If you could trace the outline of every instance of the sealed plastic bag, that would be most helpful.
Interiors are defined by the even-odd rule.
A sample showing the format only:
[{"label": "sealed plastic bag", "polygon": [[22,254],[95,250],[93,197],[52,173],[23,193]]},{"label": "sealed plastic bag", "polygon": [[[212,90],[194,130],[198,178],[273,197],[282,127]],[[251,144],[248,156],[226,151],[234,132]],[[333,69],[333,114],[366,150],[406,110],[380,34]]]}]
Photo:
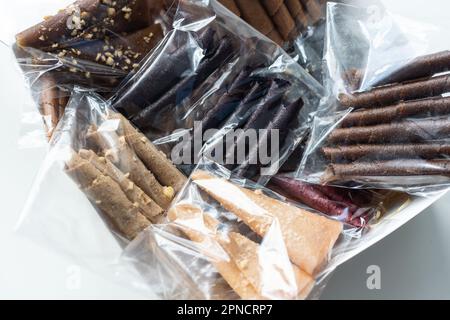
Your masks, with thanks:
[{"label": "sealed plastic bag", "polygon": [[170,162],[166,157],[125,119],[118,113],[109,109],[107,104],[97,95],[74,91],[65,113],[52,138],[50,150],[39,172],[23,211],[19,226],[19,232],[39,243],[43,243],[91,266],[100,264],[104,267],[114,262],[120,254],[120,248],[151,224],[158,222],[176,194],[184,185],[186,178]]},{"label": "sealed plastic bag", "polygon": [[[121,112],[153,141],[160,146],[173,161],[188,173],[192,170],[205,148],[217,162],[227,164],[242,176],[259,178],[261,168],[278,168],[306,134],[310,115],[316,109],[324,89],[280,48],[250,28],[243,22],[215,1],[182,1],[174,18],[174,30],[169,33],[159,47],[145,62],[143,66],[117,93],[111,101],[114,108]],[[278,156],[273,155],[268,163],[263,163],[258,151],[262,150],[261,141],[268,141],[264,147],[270,145]],[[245,142],[247,132],[258,133],[259,141],[250,145]],[[245,143],[248,151],[241,160],[236,159],[236,148]],[[235,134],[236,143],[226,146],[223,142],[227,133]],[[279,133],[279,137],[271,138],[271,133]]]},{"label": "sealed plastic bag", "polygon": [[424,38],[431,38],[438,29],[420,25],[403,18],[395,17],[377,7],[366,8],[344,5],[328,4],[327,44],[325,56],[329,75],[327,86],[331,94],[322,111],[315,118],[311,136],[298,175],[311,182],[341,186],[387,188],[418,192],[431,188],[438,188],[448,186],[449,166],[447,145],[448,135],[448,115],[450,110],[445,95],[449,90],[447,72],[450,67],[449,52],[440,50],[447,45],[444,41],[437,47],[428,45]]},{"label": "sealed plastic bag", "polygon": [[[5,31],[3,36],[5,43],[12,46],[14,53],[38,104],[50,137],[65,108],[71,88],[75,85],[82,86],[109,97],[123,80],[138,69],[141,61],[159,42],[171,26],[171,8],[168,1],[166,5],[160,0],[121,0],[117,1],[101,0],[80,0],[71,4],[55,1],[50,6],[49,1],[41,0],[26,4],[28,8],[23,8],[24,4],[20,3],[12,5],[14,17],[20,21],[24,20],[29,24],[17,23]],[[41,6],[47,12],[41,16],[35,15],[30,20],[23,17]],[[39,18],[44,20],[34,25],[28,21],[38,21]],[[36,14],[42,14],[40,9]]]}]

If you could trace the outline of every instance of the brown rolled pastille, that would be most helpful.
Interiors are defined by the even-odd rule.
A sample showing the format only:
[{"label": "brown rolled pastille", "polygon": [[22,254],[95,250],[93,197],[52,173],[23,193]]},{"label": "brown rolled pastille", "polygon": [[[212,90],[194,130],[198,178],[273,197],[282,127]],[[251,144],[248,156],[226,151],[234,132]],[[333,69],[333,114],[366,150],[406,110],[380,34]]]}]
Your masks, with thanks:
[{"label": "brown rolled pastille", "polygon": [[284,41],[281,35],[275,27],[272,31],[267,34],[267,37],[277,44],[281,46],[283,45]]},{"label": "brown rolled pastille", "polygon": [[285,41],[291,40],[293,36],[296,32],[296,25],[294,20],[291,16],[286,6],[282,2],[278,10],[272,17],[272,20],[277,28],[277,29]]},{"label": "brown rolled pastille", "polygon": [[234,0],[219,0],[219,2],[223,5],[229,10],[239,17],[241,16],[241,13]]},{"label": "brown rolled pastille", "polygon": [[47,134],[47,138],[50,139],[57,124],[59,120],[59,102],[58,89],[54,80],[54,78],[49,75],[43,77],[40,83],[42,89],[41,93],[39,97],[39,109],[44,121],[44,126],[45,124]]},{"label": "brown rolled pastille", "polygon": [[404,100],[412,100],[425,98],[434,96],[438,96],[449,91],[450,89],[450,75],[443,75],[424,80],[403,83],[375,88],[369,91],[347,95],[348,94],[341,94],[339,98],[341,105],[347,107],[351,107],[356,109],[363,108],[373,108],[387,105]]},{"label": "brown rolled pastille", "polygon": [[300,34],[300,32],[301,32],[308,27],[308,18],[299,0],[285,0],[285,5],[289,11],[291,16],[294,18],[296,24]]},{"label": "brown rolled pastille", "polygon": [[[96,147],[103,151],[104,156],[115,165],[123,172],[129,175],[129,179],[133,181],[138,186],[158,204],[161,208],[166,209],[169,205],[174,196],[174,189],[170,186],[162,187],[153,174],[147,168],[134,152],[128,144],[124,136],[120,136],[115,132],[111,131],[105,132],[95,131],[92,136],[97,135],[97,137],[91,141],[105,141]],[[109,148],[105,148],[105,146],[109,146]]]},{"label": "brown rolled pastille", "polygon": [[388,76],[375,83],[374,86],[384,85],[385,84],[402,82],[406,81],[420,78],[429,77],[442,72],[446,72],[450,70],[450,51],[447,50],[419,57],[407,63],[402,67]]},{"label": "brown rolled pastille", "polygon": [[322,17],[322,9],[321,5],[316,1],[318,0],[299,0],[302,4],[303,6],[306,10],[307,15],[309,19],[309,23],[312,25],[316,24]]},{"label": "brown rolled pastille", "polygon": [[19,46],[24,47],[32,47],[46,51],[57,48],[66,42],[70,42],[76,39],[83,39],[88,40],[104,38],[106,32],[114,32],[119,33],[132,31],[143,28],[149,25],[150,20],[148,2],[147,0],[80,0],[61,10],[56,15],[47,17],[44,21],[16,35],[16,40]]},{"label": "brown rolled pastille", "polygon": [[264,8],[258,0],[251,1],[247,0],[235,0],[236,3],[242,15],[242,18],[246,21],[256,29],[265,35],[268,35],[274,28],[272,21],[266,12]]},{"label": "brown rolled pastille", "polygon": [[404,159],[429,159],[446,158],[450,157],[450,143],[427,143],[425,144],[406,144],[384,145],[377,145],[371,144],[367,145],[361,144],[350,146],[326,147],[322,148],[322,152],[327,159],[333,163],[339,163],[356,161],[381,160]]},{"label": "brown rolled pastille", "polygon": [[121,69],[126,72],[136,69],[141,61],[156,45],[163,37],[163,31],[159,23],[151,26],[141,29],[123,36],[113,37],[106,42],[102,40],[75,43],[71,48],[64,49],[57,51],[58,57],[65,59],[73,59],[80,64],[80,60],[86,60],[95,63],[102,64],[109,67]]},{"label": "brown rolled pastille", "polygon": [[83,149],[79,151],[79,156],[90,163],[99,170],[102,174],[111,178],[118,184],[131,202],[136,205],[144,216],[151,221],[157,216],[163,214],[163,209],[158,205],[140,188],[136,185],[122,172],[107,159],[99,156],[91,150]]},{"label": "brown rolled pastille", "polygon": [[341,127],[363,126],[389,123],[411,117],[415,117],[419,116],[423,118],[433,117],[443,115],[450,114],[450,97],[434,97],[432,98],[403,102],[390,106],[373,109],[355,111],[346,116],[341,123]]},{"label": "brown rolled pastille", "polygon": [[430,160],[408,159],[400,159],[398,160],[367,162],[356,162],[349,164],[330,164],[327,169],[322,178],[322,183],[328,183],[336,181],[343,181],[360,177],[394,176],[450,176],[450,160]]},{"label": "brown rolled pastille", "polygon": [[134,239],[138,234],[150,225],[150,222],[140,213],[139,209],[129,200],[120,187],[112,178],[104,175],[91,164],[87,161],[81,158],[78,154],[74,152],[71,159],[66,164],[66,171],[69,176],[77,182],[82,190],[98,209],[102,212],[106,214],[121,234],[130,240]]},{"label": "brown rolled pastille", "polygon": [[399,142],[414,142],[435,140],[448,137],[450,133],[450,120],[445,119],[431,120],[410,120],[396,123],[376,125],[376,126],[359,127],[343,128],[335,129],[330,135],[328,139],[329,143],[334,144],[377,144]]},{"label": "brown rolled pastille", "polygon": [[153,172],[160,183],[166,186],[172,187],[176,194],[179,192],[188,179],[178,170],[162,151],[158,150],[145,136],[132,126],[130,122],[118,113],[111,113],[110,118],[113,119],[120,119],[123,130],[123,134],[129,145],[134,151],[139,158],[151,172]]}]

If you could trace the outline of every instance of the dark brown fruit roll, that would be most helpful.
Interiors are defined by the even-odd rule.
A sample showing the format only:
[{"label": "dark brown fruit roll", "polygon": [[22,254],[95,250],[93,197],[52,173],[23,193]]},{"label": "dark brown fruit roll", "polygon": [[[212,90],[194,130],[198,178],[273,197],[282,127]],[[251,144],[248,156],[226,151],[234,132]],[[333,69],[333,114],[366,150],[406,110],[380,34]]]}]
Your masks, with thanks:
[{"label": "dark brown fruit roll", "polygon": [[80,157],[87,161],[91,164],[104,175],[109,177],[115,181],[121,188],[130,201],[137,206],[142,214],[151,221],[157,216],[163,214],[163,209],[152,200],[143,190],[133,183],[130,179],[108,160],[105,158],[97,155],[91,150],[82,149],[78,153]]},{"label": "dark brown fruit roll", "polygon": [[330,164],[327,169],[322,178],[322,183],[328,183],[336,181],[345,181],[359,177],[396,176],[450,176],[450,160],[431,160],[401,159],[399,160],[367,162],[356,162],[349,164]]},{"label": "dark brown fruit roll", "polygon": [[282,1],[278,11],[273,15],[272,19],[277,29],[285,41],[291,40],[292,35],[295,34],[296,26],[294,19],[291,16],[286,6],[285,6]]},{"label": "dark brown fruit roll", "polygon": [[193,91],[215,71],[229,60],[233,56],[234,50],[233,44],[229,38],[225,37],[222,40],[217,50],[212,56],[204,58],[200,63],[197,69],[191,75],[186,77],[179,82],[154,103],[145,108],[132,118],[133,123],[142,130],[144,130],[150,127],[152,123],[151,119],[155,117],[155,114],[164,108],[183,102],[185,98],[189,97]]},{"label": "dark brown fruit roll", "polygon": [[73,41],[99,39],[104,37],[106,31],[119,33],[132,31],[146,27],[151,20],[149,15],[150,11],[149,2],[145,0],[80,0],[61,10],[56,15],[47,17],[44,21],[18,34],[16,38],[18,45],[22,47],[31,47],[47,51],[65,46]]},{"label": "dark brown fruit roll", "polygon": [[74,153],[72,157],[66,164],[66,172],[79,186],[96,207],[108,217],[117,228],[120,233],[128,239],[132,240],[142,231],[150,225],[150,222],[140,213],[139,208],[130,201],[116,182],[111,178],[104,175],[89,162],[81,158],[78,154]]},{"label": "dark brown fruit roll", "polygon": [[264,6],[267,11],[267,12],[271,17],[275,15],[280,9],[280,8],[283,4],[283,1],[285,0],[260,0],[261,2]]},{"label": "dark brown fruit roll", "polygon": [[436,116],[450,114],[450,97],[433,97],[433,98],[411,101],[401,102],[395,105],[391,106],[352,112],[344,118],[340,127],[364,126],[388,123],[401,120],[410,117],[415,117],[419,116],[422,118],[434,117]]},{"label": "dark brown fruit roll", "polygon": [[429,79],[412,82],[379,87],[367,92],[356,93],[349,95],[345,94],[341,94],[339,98],[341,105],[357,109],[362,108],[374,108],[391,104],[404,100],[412,100],[425,98],[434,96],[438,96],[449,91],[450,89],[450,75],[444,75]]},{"label": "dark brown fruit roll", "polygon": [[377,144],[401,142],[412,143],[416,142],[433,140],[448,137],[450,133],[450,120],[446,119],[439,119],[437,120],[410,120],[396,123],[362,127],[343,128],[335,129],[330,135],[328,139],[329,143],[334,144]]},{"label": "dark brown fruit roll", "polygon": [[397,70],[390,75],[379,81],[373,85],[376,86],[387,84],[396,83],[432,76],[438,73],[450,71],[450,51],[446,50],[447,51],[443,51],[419,57],[407,63],[402,67]]},{"label": "dark brown fruit roll", "polygon": [[285,4],[291,15],[294,19],[299,30],[301,31],[305,29],[308,25],[308,18],[299,0],[285,0]]},{"label": "dark brown fruit roll", "polygon": [[322,152],[327,159],[333,163],[339,163],[357,161],[383,160],[404,159],[434,159],[446,157],[450,157],[450,144],[446,143],[428,143],[424,144],[406,144],[384,145],[368,145],[360,144],[352,146],[326,147],[322,148]]}]

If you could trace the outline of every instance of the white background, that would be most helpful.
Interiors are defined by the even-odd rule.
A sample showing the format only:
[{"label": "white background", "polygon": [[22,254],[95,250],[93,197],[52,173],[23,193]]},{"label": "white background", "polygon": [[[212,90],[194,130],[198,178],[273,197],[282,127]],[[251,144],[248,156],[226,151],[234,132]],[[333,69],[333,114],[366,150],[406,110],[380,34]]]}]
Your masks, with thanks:
[{"label": "white background", "polygon": [[[0,118],[0,263],[0,298],[7,299],[27,298],[40,299],[98,299],[147,298],[141,294],[109,282],[85,269],[79,269],[73,261],[64,258],[21,237],[13,231],[30,187],[45,153],[45,148],[18,150],[17,141],[24,132],[20,132],[21,125],[22,107],[30,102],[23,80],[7,48],[0,45],[0,99],[2,112]],[[340,267],[331,279],[323,295],[326,299],[368,298],[401,299],[416,298],[429,299],[450,298],[450,214],[449,195],[441,200],[403,227],[374,246]],[[408,17],[430,23],[438,23],[442,30],[449,30],[442,34],[442,38],[450,36],[450,2],[443,0],[397,0],[395,1],[383,1],[390,10]],[[381,267],[381,290],[368,290],[366,284],[366,270],[371,264]],[[14,16],[10,15],[8,20],[2,19],[2,32],[7,32],[3,26],[20,25],[29,25],[29,21],[14,21]],[[15,0],[32,5],[33,1]],[[73,282],[79,272],[81,280]],[[442,39],[438,38],[429,40],[437,42]]]}]

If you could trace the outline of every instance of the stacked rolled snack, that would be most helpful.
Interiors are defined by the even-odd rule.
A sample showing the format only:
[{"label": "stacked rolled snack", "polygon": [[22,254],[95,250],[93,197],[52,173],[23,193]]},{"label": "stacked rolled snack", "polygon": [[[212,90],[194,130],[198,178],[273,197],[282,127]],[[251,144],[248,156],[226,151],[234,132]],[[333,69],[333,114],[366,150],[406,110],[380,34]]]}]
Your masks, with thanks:
[{"label": "stacked rolled snack", "polygon": [[[228,212],[233,214],[247,226],[255,234],[263,240],[252,240],[254,236],[247,236],[238,231],[229,231],[227,227],[196,203],[182,201],[176,204],[169,210],[168,217],[171,221],[179,225],[187,236],[200,247],[201,253],[208,257],[211,263],[234,291],[243,299],[291,299],[306,298],[315,284],[314,279],[326,262],[343,228],[342,223],[323,217],[267,196],[260,190],[250,190],[201,170],[197,170],[191,176],[193,183],[215,200]],[[280,279],[284,284],[274,283],[270,279]],[[267,260],[269,254],[275,260]]]},{"label": "stacked rolled snack", "polygon": [[307,29],[307,27],[314,25],[323,17],[323,7],[326,1],[320,0],[218,0],[231,11],[239,16],[256,29],[278,44],[282,45],[294,39]]},{"label": "stacked rolled snack", "polygon": [[[182,187],[186,179],[160,151],[119,114],[114,113],[98,128],[92,125],[85,134],[86,145],[74,152],[66,164],[66,172],[77,182],[96,208],[105,215],[119,233],[128,239],[132,239],[152,222],[157,222],[176,194]],[[117,130],[111,130],[111,123],[118,124]]]},{"label": "stacked rolled snack", "polygon": [[450,137],[450,98],[441,96],[450,91],[450,74],[438,75],[450,70],[450,51],[444,51],[414,59],[388,77],[378,82],[376,87],[368,91],[349,95],[343,93],[340,98],[341,105],[355,110],[342,120],[341,127],[333,131],[328,139],[328,145],[322,149],[324,155],[331,163],[323,177],[323,182],[347,181],[353,178],[385,176],[450,176],[450,145],[448,141]]},{"label": "stacked rolled snack", "polygon": [[[46,69],[45,76],[32,84],[43,88],[40,99],[48,111],[45,116],[51,115],[53,125],[49,129],[50,135],[55,123],[60,118],[58,110],[65,108],[62,100],[51,111],[48,106],[55,105],[47,102],[50,96],[54,96],[56,91],[64,85],[83,85],[103,91],[111,91],[131,72],[138,68],[141,61],[156,45],[163,38],[163,29],[161,18],[164,14],[161,0],[80,0],[61,10],[55,15],[46,17],[43,21],[16,35],[15,53],[19,60],[23,58],[21,65],[25,72],[35,72],[38,65],[41,71]],[[48,87],[48,81],[55,82],[54,86]],[[30,57],[34,63],[28,63]]]},{"label": "stacked rolled snack", "polygon": [[[181,128],[193,129],[195,120],[200,122],[203,134],[210,129],[230,128],[243,130],[235,142],[224,151],[225,158],[237,156],[237,146],[246,142],[245,132],[251,130],[265,129],[265,135],[260,137],[258,144],[250,146],[244,160],[234,167],[243,176],[254,177],[261,164],[258,158],[258,150],[263,144],[267,147],[271,142],[271,131],[279,131],[280,150],[282,149],[293,123],[298,120],[298,115],[303,105],[302,98],[291,99],[288,94],[295,87],[288,80],[282,79],[282,75],[261,75],[257,72],[266,68],[268,63],[252,49],[241,46],[232,35],[212,26],[192,35],[203,54],[197,66],[192,68],[192,46],[187,43],[170,45],[153,63],[139,71],[135,78],[120,92],[114,101],[114,107],[127,117],[142,131],[153,139],[171,134],[173,130]],[[243,59],[238,53],[243,50],[247,50],[247,56]],[[185,111],[200,103],[195,112]],[[192,145],[190,149],[194,150],[194,144],[191,140]]]}]

